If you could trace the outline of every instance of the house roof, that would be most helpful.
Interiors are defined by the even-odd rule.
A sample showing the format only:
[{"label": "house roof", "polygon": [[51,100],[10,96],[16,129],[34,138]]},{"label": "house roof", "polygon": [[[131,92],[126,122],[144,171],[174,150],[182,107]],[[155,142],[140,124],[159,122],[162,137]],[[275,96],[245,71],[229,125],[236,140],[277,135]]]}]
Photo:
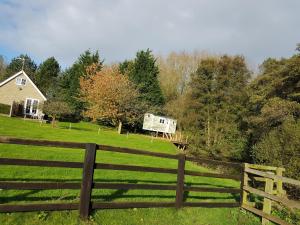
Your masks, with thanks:
[{"label": "house roof", "polygon": [[20,71],[8,78],[2,82],[0,83],[0,87],[12,80],[18,76],[22,74],[27,78],[32,85],[42,97],[46,102],[47,99],[43,94],[33,82],[25,72],[25,71],[22,70]]}]

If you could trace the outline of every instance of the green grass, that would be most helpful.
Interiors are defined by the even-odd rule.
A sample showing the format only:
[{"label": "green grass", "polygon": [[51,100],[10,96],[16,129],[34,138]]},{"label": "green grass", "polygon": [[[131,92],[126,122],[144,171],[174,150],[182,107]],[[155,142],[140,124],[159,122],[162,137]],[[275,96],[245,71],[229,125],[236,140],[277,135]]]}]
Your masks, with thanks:
[{"label": "green grass", "polygon": [[[53,128],[48,124],[42,124],[32,121],[27,121],[17,118],[11,118],[0,116],[0,136],[10,136],[24,138],[84,142],[95,142],[99,144],[126,147],[173,154],[177,154],[177,149],[169,142],[161,140],[151,140],[149,136],[135,134],[123,135],[118,135],[115,130],[102,127],[99,133],[97,125],[89,123],[72,123],[72,129],[69,129],[69,123],[59,123],[57,128]],[[220,208],[216,209],[198,208],[185,208],[178,210],[170,208],[153,209],[95,210],[91,216],[91,220],[86,224],[114,224],[118,225],[133,224],[155,224],[159,225],[172,224],[230,225],[237,224],[259,224],[259,220],[252,215],[238,209]],[[80,169],[53,168],[41,167],[4,166],[0,167],[0,180],[25,181],[61,181],[80,182],[82,174]],[[73,161],[83,161],[84,151],[79,149],[70,149],[15,145],[0,144],[0,157]],[[79,202],[79,190],[26,190],[22,191],[10,190],[0,190],[0,203],[22,203],[29,202],[33,203],[40,202]],[[0,213],[0,224],[83,224],[78,219],[78,211],[64,211],[60,212]],[[127,191],[115,190],[93,190],[92,197],[93,201],[175,201],[175,191],[131,190]],[[96,170],[94,180],[98,182],[108,182],[176,184],[176,175],[138,172],[102,170]],[[177,160],[153,157],[100,151],[97,155],[97,162],[171,168],[177,168]],[[186,176],[185,181],[187,185],[191,185],[215,187],[238,187],[239,183],[234,180],[211,178]],[[233,202],[238,201],[238,196],[230,194],[204,193],[191,192],[186,194],[186,201]],[[185,168],[199,171],[212,172],[208,169],[188,162]]]}]

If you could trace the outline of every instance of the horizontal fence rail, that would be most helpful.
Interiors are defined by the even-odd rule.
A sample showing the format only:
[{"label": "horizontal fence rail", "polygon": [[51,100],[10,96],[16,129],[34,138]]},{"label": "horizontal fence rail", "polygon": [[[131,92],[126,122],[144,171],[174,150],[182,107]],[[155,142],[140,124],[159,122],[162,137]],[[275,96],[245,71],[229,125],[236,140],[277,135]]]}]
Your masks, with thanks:
[{"label": "horizontal fence rail", "polygon": [[79,206],[79,203],[50,203],[46,204],[24,204],[14,205],[4,204],[0,204],[0,212],[6,212],[4,213],[11,212],[22,212],[41,211],[52,211],[71,210],[78,210]]},{"label": "horizontal fence rail", "polygon": [[76,183],[58,182],[53,182],[49,183],[45,182],[42,183],[38,182],[25,182],[27,183],[21,182],[8,182],[4,181],[6,182],[0,182],[0,189],[6,189],[25,190],[38,190],[57,189],[80,189],[81,187],[81,183]]},{"label": "horizontal fence rail", "polygon": [[40,140],[24,139],[9,137],[0,137],[0,143],[12,144],[25,145],[41,146],[50,147],[72,148],[79,149],[85,149],[86,145],[85,143],[67,142],[56,141]]},{"label": "horizontal fence rail", "polygon": [[245,172],[253,174],[267,178],[273,179],[275,181],[281,181],[285,183],[295,185],[300,186],[300,181],[294,179],[288,178],[281,176],[275,175],[270,173],[264,172],[258,170],[247,168],[246,167]]},{"label": "horizontal fence rail", "polygon": [[[0,204],[0,212],[14,212],[48,210],[79,210],[81,219],[87,219],[91,210],[96,209],[133,208],[166,207],[174,207],[178,208],[185,207],[239,207],[241,202],[184,202],[184,192],[203,192],[222,193],[241,194],[241,188],[235,188],[204,187],[185,185],[184,180],[185,176],[195,176],[237,180],[241,181],[243,175],[209,173],[189,170],[185,170],[185,162],[188,161],[219,166],[226,166],[234,168],[242,169],[242,164],[229,162],[224,162],[208,159],[203,159],[188,157],[182,154],[175,155],[171,154],[124,148],[86,143],[35,140],[21,139],[9,137],[0,137],[0,143],[8,144],[27,145],[64,148],[85,149],[85,155],[84,162],[75,162],[55,161],[24,159],[0,158],[0,165],[30,166],[37,167],[56,167],[82,169],[82,179],[81,183],[71,182],[26,182],[0,181],[0,189],[33,190],[62,189],[76,189],[81,190],[80,199],[80,203],[60,203],[38,204],[20,204],[16,205],[6,204]],[[91,201],[91,195],[92,189],[143,190],[169,190],[176,191],[175,201],[171,202],[96,202]],[[177,174],[177,185],[155,184],[105,183],[107,182],[94,182],[93,175],[95,170],[119,170],[158,173]],[[170,159],[179,161],[177,169],[169,168],[151,167],[130,165],[99,163],[95,163],[96,154],[98,150],[129,154],[133,154]]]},{"label": "horizontal fence rail", "polygon": [[83,163],[79,162],[74,162],[56,161],[38,160],[23,159],[5,158],[0,158],[0,164],[3,165],[11,165],[30,166],[34,166],[51,167],[55,167],[74,168],[81,168],[83,167]]},{"label": "horizontal fence rail", "polygon": [[[79,149],[85,149],[86,145],[85,143],[69,142],[54,141],[40,140],[23,139],[10,137],[0,137],[0,143],[12,144],[25,145],[52,147],[68,148]],[[104,145],[98,145],[95,147],[99,150],[115,152],[130,154],[144,155],[148,156],[165,158],[174,159],[178,159],[179,155],[155,152],[149,152],[151,151],[133,149],[117,147]],[[186,156],[186,160],[189,161],[208,164],[221,166],[225,166],[237,168],[242,168],[243,164],[241,163],[230,162],[226,162],[215,160],[203,158],[199,158],[191,157]]]}]

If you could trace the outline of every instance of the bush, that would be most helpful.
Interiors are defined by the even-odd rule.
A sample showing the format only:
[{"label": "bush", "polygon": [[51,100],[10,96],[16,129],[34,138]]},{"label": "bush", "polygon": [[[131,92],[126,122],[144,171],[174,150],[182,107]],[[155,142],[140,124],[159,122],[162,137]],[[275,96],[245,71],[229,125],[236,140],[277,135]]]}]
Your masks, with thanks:
[{"label": "bush", "polygon": [[10,112],[10,110],[11,106],[9,105],[4,104],[0,103],[0,114],[9,114]]},{"label": "bush", "polygon": [[300,179],[300,141],[300,123],[292,119],[288,119],[290,120],[285,121],[281,126],[274,128],[266,135],[254,146],[253,151],[253,155],[256,163],[269,165],[282,167],[286,168],[284,175],[285,176],[296,179]]},{"label": "bush", "polygon": [[52,125],[54,126],[57,118],[58,119],[60,118],[64,115],[68,115],[73,113],[72,110],[66,102],[61,101],[57,101],[53,100],[54,101],[48,101],[44,103],[43,108],[43,112],[47,115],[51,117],[52,117]]},{"label": "bush", "polygon": [[299,225],[300,223],[300,210],[294,210],[292,211],[287,208],[283,207],[280,209],[276,209],[271,213],[278,217],[287,222],[291,224],[295,224]]}]

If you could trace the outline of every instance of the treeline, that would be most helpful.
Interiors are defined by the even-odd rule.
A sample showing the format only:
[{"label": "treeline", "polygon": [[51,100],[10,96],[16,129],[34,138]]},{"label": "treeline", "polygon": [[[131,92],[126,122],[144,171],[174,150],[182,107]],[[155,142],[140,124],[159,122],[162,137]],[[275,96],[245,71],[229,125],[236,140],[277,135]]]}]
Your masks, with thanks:
[{"label": "treeline", "polygon": [[43,107],[43,112],[55,119],[71,120],[75,121],[84,120],[92,120],[103,124],[116,126],[123,125],[132,130],[141,131],[143,117],[144,113],[149,112],[160,114],[164,113],[163,108],[165,101],[158,81],[159,69],[155,58],[150,50],[140,51],[136,54],[136,58],[132,60],[127,60],[117,65],[105,65],[98,52],[92,52],[88,50],[81,54],[71,67],[62,70],[57,60],[53,57],[48,58],[38,66],[28,55],[21,55],[12,59],[12,61],[6,66],[2,57],[0,60],[0,80],[3,80],[23,69],[47,98],[48,100]]},{"label": "treeline", "polygon": [[197,52],[191,53],[172,53],[166,56],[155,57],[150,50],[139,51],[134,59],[113,65],[105,65],[98,52],[85,51],[72,66],[62,71],[57,61],[52,57],[46,60],[38,66],[26,55],[18,56],[6,66],[0,58],[0,75],[2,80],[20,70],[23,62],[17,58],[25,58],[24,70],[33,80],[49,100],[45,108],[47,113],[57,118],[79,120],[92,120],[99,123],[119,127],[119,133],[123,127],[137,131],[141,131],[143,114],[147,112],[173,117],[178,120],[178,130],[189,137],[190,146],[188,150],[190,154],[204,156],[224,160],[245,161],[286,167],[288,176],[299,179],[300,169],[300,125],[298,121],[300,113],[300,45],[294,55],[289,58],[276,59],[268,58],[260,66],[258,74],[254,74],[249,68],[243,56],[211,55]]},{"label": "treeline", "polygon": [[276,59],[268,58],[260,65],[258,74],[254,74],[248,67],[243,56],[230,56],[226,55],[214,56],[197,54],[173,53],[166,57],[158,58],[160,70],[160,82],[166,100],[165,113],[178,119],[178,128],[189,136],[192,144],[189,150],[191,154],[211,157],[223,160],[232,160],[287,167],[286,175],[300,180],[300,124],[299,120],[300,112],[300,44],[296,49],[296,54],[289,58]]}]

